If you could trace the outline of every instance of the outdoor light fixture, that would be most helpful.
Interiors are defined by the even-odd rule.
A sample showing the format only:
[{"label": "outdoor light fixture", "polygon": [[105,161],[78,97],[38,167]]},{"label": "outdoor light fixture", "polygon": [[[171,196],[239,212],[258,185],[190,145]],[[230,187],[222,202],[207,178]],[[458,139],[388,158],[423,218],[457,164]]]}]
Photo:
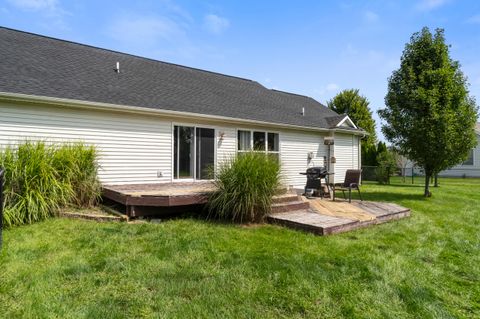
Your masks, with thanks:
[{"label": "outdoor light fixture", "polygon": [[324,137],[324,145],[334,145],[334,138],[332,137],[327,136],[329,137]]}]

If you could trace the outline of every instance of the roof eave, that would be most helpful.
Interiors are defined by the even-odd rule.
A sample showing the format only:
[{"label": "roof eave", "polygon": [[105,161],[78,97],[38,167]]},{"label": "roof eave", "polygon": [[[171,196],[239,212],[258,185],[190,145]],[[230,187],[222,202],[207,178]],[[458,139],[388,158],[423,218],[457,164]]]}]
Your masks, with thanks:
[{"label": "roof eave", "polygon": [[324,128],[271,122],[237,118],[215,115],[160,109],[156,109],[143,107],[114,104],[99,102],[84,101],[80,100],[52,97],[8,92],[0,92],[0,100],[7,101],[34,103],[39,103],[49,105],[73,107],[79,108],[112,111],[120,111],[141,114],[152,114],[175,117],[210,120],[219,121],[237,124],[251,124],[294,129],[299,130],[304,130],[322,132],[336,132],[343,131],[346,133],[357,135],[364,135],[364,131],[343,130],[339,128],[332,129]]}]

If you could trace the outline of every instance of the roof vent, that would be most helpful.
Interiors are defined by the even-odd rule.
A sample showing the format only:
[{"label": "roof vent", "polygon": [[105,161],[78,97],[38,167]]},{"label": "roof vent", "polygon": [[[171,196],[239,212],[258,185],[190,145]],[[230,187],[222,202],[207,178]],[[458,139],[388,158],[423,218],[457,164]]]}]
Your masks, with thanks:
[{"label": "roof vent", "polygon": [[116,62],[116,66],[114,70],[116,73],[120,73],[120,63],[118,62]]},{"label": "roof vent", "polygon": [[303,117],[305,114],[305,107],[302,107],[302,113],[301,113]]}]

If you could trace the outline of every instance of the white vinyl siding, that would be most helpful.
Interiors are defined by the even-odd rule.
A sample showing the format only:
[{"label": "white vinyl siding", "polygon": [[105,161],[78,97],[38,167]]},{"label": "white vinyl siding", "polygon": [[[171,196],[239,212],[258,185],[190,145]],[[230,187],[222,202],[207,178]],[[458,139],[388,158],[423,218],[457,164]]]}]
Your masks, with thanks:
[{"label": "white vinyl siding", "polygon": [[335,183],[342,183],[344,180],[346,171],[349,169],[359,169],[359,138],[353,135],[341,134],[336,133],[335,136],[335,146],[334,144],[336,161],[335,168]]},{"label": "white vinyl siding", "polygon": [[[26,140],[42,140],[50,142],[82,141],[96,146],[99,152],[99,175],[101,182],[105,184],[149,183],[172,182],[172,174],[173,126],[180,121],[157,115],[142,115],[129,112],[103,111],[89,109],[34,105],[13,105],[2,103],[0,107],[0,148],[6,145],[13,145]],[[189,120],[181,123],[187,125],[214,128],[216,137],[216,151],[217,167],[223,161],[237,155],[237,130],[275,132],[279,133],[279,148],[283,182],[288,186],[303,188],[306,181],[305,176],[298,174],[313,166],[324,166],[323,158],[327,153],[327,146],[323,145],[324,134],[317,132],[311,132],[286,129],[278,131],[270,127],[260,126],[247,127],[210,121],[193,122]],[[339,140],[340,135],[335,135],[335,142],[336,166],[344,171],[358,164],[358,143],[356,151],[351,135],[346,135]],[[311,151],[313,159],[308,162],[308,155]],[[336,176],[343,174],[336,171]],[[163,176],[157,177],[158,171]]]},{"label": "white vinyl siding", "polygon": [[[326,156],[326,147],[328,146],[323,145],[323,136],[318,133],[306,133],[289,131],[280,134],[280,153],[282,169],[282,174],[284,182],[287,186],[292,186],[296,188],[303,188],[306,183],[306,178],[304,175],[300,175],[301,172],[305,172],[308,167],[317,166],[324,166],[324,156]],[[308,153],[313,153],[313,158],[309,163],[308,159]]]},{"label": "white vinyl siding", "polygon": [[[55,142],[82,141],[86,143],[96,145],[99,155],[99,179],[106,184],[131,183],[148,183],[165,182],[171,180],[171,124],[156,117],[141,116],[130,113],[119,113],[57,107],[31,106],[18,106],[0,105],[0,146],[13,145],[26,140],[43,140],[49,142]],[[158,170],[162,173],[163,177],[157,177]]]},{"label": "white vinyl siding", "polygon": [[360,149],[359,138],[356,136],[352,136],[353,140],[353,149],[352,160],[353,168],[359,168],[360,158],[359,147]]},{"label": "white vinyl siding", "polygon": [[461,164],[456,166],[451,169],[443,171],[439,174],[440,176],[451,177],[480,177],[480,134],[477,134],[477,146],[473,150],[473,165],[463,165]]},{"label": "white vinyl siding", "polygon": [[[218,127],[217,140],[217,167],[223,163],[223,162],[227,161],[232,158],[236,155],[237,143],[237,132],[235,127]],[[218,135],[218,134],[223,133],[223,140]]]}]

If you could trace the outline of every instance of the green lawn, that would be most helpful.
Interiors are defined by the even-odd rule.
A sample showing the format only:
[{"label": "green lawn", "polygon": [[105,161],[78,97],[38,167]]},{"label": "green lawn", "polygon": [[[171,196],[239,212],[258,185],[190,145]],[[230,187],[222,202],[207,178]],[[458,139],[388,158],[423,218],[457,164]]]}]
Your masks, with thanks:
[{"label": "green lawn", "polygon": [[210,223],[192,219],[174,220],[158,224],[127,224],[55,219],[27,226],[18,227],[4,232],[4,246],[0,258],[0,316],[7,318],[23,317],[92,318],[150,317],[171,318],[339,318],[423,318],[480,317],[480,180],[461,179],[441,180],[441,187],[433,190],[433,198],[422,199],[422,186],[398,183],[388,186],[370,184],[363,186],[366,199],[391,201],[413,209],[410,218],[330,237],[320,237],[275,226],[248,227]]}]

